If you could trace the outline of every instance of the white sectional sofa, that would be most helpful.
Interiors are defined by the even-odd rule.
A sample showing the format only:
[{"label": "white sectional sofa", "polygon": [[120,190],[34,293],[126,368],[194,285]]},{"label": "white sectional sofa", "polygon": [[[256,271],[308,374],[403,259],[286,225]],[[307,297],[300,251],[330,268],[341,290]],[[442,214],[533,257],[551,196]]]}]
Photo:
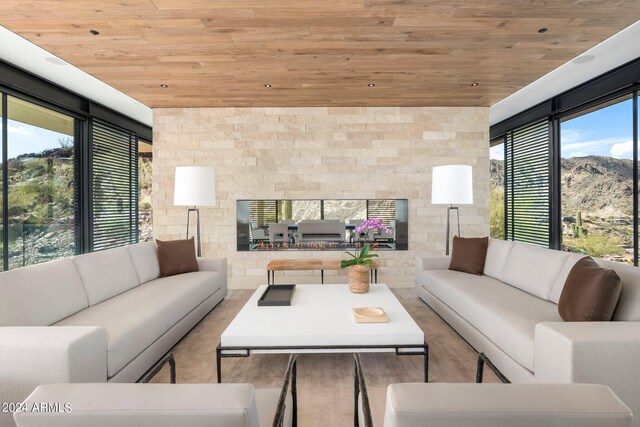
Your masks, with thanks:
[{"label": "white sectional sofa", "polygon": [[[147,242],[58,260],[0,273],[0,402],[21,403],[39,384],[77,382],[135,382],[227,295],[227,258],[197,260],[201,271],[161,278],[155,243]],[[11,413],[0,413],[0,426],[12,426]]]},{"label": "white sectional sofa", "polygon": [[[640,302],[640,268],[598,259],[599,265],[614,269],[621,278],[623,288],[612,322],[563,322],[558,313],[557,305],[566,277],[573,266],[583,255],[541,248],[522,243],[490,239],[484,269],[484,274],[480,276],[448,270],[449,257],[439,256],[416,257],[416,293],[479,352],[485,353],[500,370],[513,382],[576,383],[607,384],[636,414],[640,413]],[[640,426],[640,417],[634,417],[633,426]]]}]

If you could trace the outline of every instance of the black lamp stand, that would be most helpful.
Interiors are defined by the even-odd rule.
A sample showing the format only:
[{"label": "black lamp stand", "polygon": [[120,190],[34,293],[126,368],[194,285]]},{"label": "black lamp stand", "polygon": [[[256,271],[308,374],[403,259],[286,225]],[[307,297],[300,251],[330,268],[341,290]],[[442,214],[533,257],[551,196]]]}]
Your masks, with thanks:
[{"label": "black lamp stand", "polygon": [[452,210],[455,210],[456,212],[458,232],[457,236],[461,236],[460,227],[459,211],[458,207],[454,207],[452,204],[451,206],[447,208],[447,214],[446,237],[446,255],[450,255],[450,215]]},{"label": "black lamp stand", "polygon": [[190,216],[191,212],[196,212],[196,233],[197,247],[196,245],[197,251],[197,257],[202,257],[201,250],[200,227],[200,220],[199,209],[195,206],[192,208],[188,208],[187,215],[186,234],[186,238],[189,239],[189,234]]}]

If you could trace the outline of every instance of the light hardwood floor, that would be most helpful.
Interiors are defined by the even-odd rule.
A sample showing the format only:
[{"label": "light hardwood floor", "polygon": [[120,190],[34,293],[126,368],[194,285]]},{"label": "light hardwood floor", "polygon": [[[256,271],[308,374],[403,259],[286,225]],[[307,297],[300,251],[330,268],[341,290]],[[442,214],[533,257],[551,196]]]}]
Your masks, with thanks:
[{"label": "light hardwood floor", "polygon": [[[350,354],[325,354],[321,355],[301,354],[298,359],[298,379],[299,427],[353,426],[353,360]],[[394,293],[424,332],[426,340],[430,347],[430,360],[429,373],[431,382],[474,382],[477,353],[419,298],[412,289],[392,289]],[[215,349],[224,330],[252,294],[254,290],[230,290],[226,299],[183,339],[172,351],[176,359],[178,383],[212,383],[216,381]],[[280,388],[289,356],[283,355],[253,355],[248,358],[225,358],[222,363],[223,382],[248,382],[260,387]],[[422,357],[414,356],[399,357],[392,354],[363,354],[362,361],[368,387],[385,387],[389,384],[399,382],[420,382],[422,378]],[[168,382],[168,368],[164,368],[151,382]],[[496,377],[486,368],[484,382],[498,382]]]}]

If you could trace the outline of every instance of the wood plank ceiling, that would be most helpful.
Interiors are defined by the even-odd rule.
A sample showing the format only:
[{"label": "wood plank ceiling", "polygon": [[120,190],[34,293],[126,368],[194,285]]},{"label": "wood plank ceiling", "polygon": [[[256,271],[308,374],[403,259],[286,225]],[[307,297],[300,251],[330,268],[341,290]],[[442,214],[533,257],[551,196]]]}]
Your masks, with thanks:
[{"label": "wood plank ceiling", "polygon": [[36,0],[1,0],[0,5],[0,24],[151,107],[265,106],[490,106],[636,21],[640,16],[640,0]]}]

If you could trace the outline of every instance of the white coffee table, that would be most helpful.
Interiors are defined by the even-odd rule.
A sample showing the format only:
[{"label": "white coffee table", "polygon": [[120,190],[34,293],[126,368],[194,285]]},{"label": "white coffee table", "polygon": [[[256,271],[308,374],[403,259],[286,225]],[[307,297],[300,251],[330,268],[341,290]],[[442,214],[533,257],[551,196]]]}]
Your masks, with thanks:
[{"label": "white coffee table", "polygon": [[[216,353],[218,382],[221,382],[221,359],[227,357],[247,357],[254,353],[331,353],[394,352],[398,355],[424,355],[424,381],[428,382],[428,346],[424,339],[424,334],[395,296],[385,284],[373,284],[367,294],[352,294],[346,284],[328,285],[304,285],[297,286],[290,306],[258,306],[257,302],[268,285],[261,285],[222,334]],[[356,323],[352,308],[365,306],[382,307],[389,317],[389,323]]]}]

